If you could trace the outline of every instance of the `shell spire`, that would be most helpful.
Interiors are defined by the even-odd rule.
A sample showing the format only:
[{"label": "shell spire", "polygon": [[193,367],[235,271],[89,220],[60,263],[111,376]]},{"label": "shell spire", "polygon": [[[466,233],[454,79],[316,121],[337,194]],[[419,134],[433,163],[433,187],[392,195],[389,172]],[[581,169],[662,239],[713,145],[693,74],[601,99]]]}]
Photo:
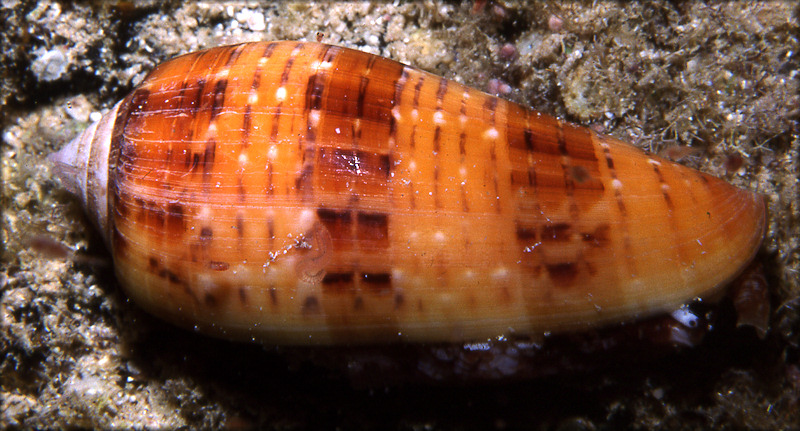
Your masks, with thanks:
[{"label": "shell spire", "polygon": [[108,233],[108,167],[110,143],[117,112],[122,102],[118,102],[111,110],[99,120],[93,123],[79,135],[60,150],[49,155],[47,159],[51,164],[53,171],[67,190],[79,197],[84,207],[90,213],[90,218],[103,235],[107,245],[110,245]]},{"label": "shell spire", "polygon": [[645,153],[629,145],[408,66],[358,51],[318,43],[262,42],[216,48],[188,54],[163,63],[97,124],[50,158],[67,188],[79,195],[113,254],[117,276],[129,296],[149,311],[172,322],[218,336],[257,341],[296,344],[474,341],[513,334],[532,335],[622,322],[673,310],[692,299],[716,294],[752,260],[763,238],[766,220],[764,198],[713,177]]}]

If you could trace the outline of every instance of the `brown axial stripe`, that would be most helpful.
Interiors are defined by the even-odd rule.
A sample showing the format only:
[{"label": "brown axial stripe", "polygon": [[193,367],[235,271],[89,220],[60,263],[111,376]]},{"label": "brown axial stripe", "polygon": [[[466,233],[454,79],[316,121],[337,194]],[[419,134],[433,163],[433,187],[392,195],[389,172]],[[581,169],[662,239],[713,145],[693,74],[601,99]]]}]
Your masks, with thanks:
[{"label": "brown axial stripe", "polygon": [[[662,187],[661,190],[667,206],[671,214],[674,209],[674,205],[670,196],[668,192]],[[658,165],[654,163],[651,164],[659,182],[663,186],[666,184]]]},{"label": "brown axial stripe", "polygon": [[507,105],[507,117],[508,119],[506,127],[506,141],[509,147],[529,151],[533,150],[529,145],[529,140],[530,130],[525,124],[521,124],[521,120],[525,119],[527,123],[528,111],[516,104],[511,103]]},{"label": "brown axial stripe", "polygon": [[217,117],[221,110],[224,105],[224,100],[226,88],[228,84],[228,79],[221,79],[216,82],[212,97],[211,116],[212,121]]},{"label": "brown axial stripe", "polygon": [[187,152],[187,162],[186,164],[188,168],[187,170],[188,172],[192,172],[196,170],[200,164],[200,159],[201,157],[199,153],[197,153],[191,154]]},{"label": "brown axial stripe", "polygon": [[320,110],[322,103],[322,97],[325,89],[324,78],[325,75],[321,72],[317,72],[317,73],[310,75],[308,81],[306,88],[305,105],[307,109],[314,110]]},{"label": "brown axial stripe", "polygon": [[[402,95],[409,76],[408,72],[405,67],[400,67],[400,76],[395,82],[394,93],[390,103],[391,107],[399,106],[402,102]],[[396,142],[397,122],[390,109],[389,115],[390,119],[390,128],[389,133],[392,140]]]},{"label": "brown axial stripe", "polygon": [[365,103],[365,99],[368,92],[367,90],[370,82],[368,75],[372,72],[372,68],[379,57],[377,56],[369,56],[368,62],[365,68],[362,72],[359,87],[359,93],[357,105],[357,114],[358,118],[364,117],[365,109],[364,111]]},{"label": "brown axial stripe", "polygon": [[286,62],[283,70],[281,75],[280,84],[281,86],[285,85],[288,81],[289,75],[296,59],[297,54],[302,50],[302,44],[298,44],[292,52]]},{"label": "brown axial stripe", "polygon": [[[242,146],[245,147],[249,146],[249,138],[252,126],[252,106],[249,102],[245,108],[245,112],[243,116],[243,133],[242,140],[243,138]],[[257,65],[253,75],[253,81],[251,85],[251,93],[257,94],[260,86],[263,72],[262,69],[262,65],[257,63]],[[275,42],[266,45],[261,57],[264,58],[270,58],[275,47]]]},{"label": "brown axial stripe", "polygon": [[[603,150],[604,154],[609,171],[612,180],[617,180],[617,175],[614,167],[614,163],[608,147],[604,145]],[[614,191],[615,196],[620,213],[622,217],[627,217],[627,211],[620,190],[615,188]]]},{"label": "brown axial stripe", "polygon": [[415,108],[419,107],[419,99],[422,86],[424,81],[424,77],[420,75],[417,83],[414,88],[413,108],[414,107]]},{"label": "brown axial stripe", "polygon": [[491,118],[490,123],[494,127],[496,123],[496,110],[498,102],[498,98],[491,96],[486,98],[484,105],[485,111],[489,113]]},{"label": "brown axial stripe", "polygon": [[[359,92],[357,106],[357,117],[361,119],[364,115],[364,103],[367,92],[367,90],[369,83],[369,78],[366,76],[362,76],[360,81],[359,88]],[[367,71],[364,72],[367,73]]]},{"label": "brown axial stripe", "polygon": [[[636,275],[636,270],[631,251],[632,245],[626,222],[627,210],[620,190],[614,187],[614,194],[620,214],[623,233],[623,244],[626,261],[630,275]],[[609,169],[609,174],[613,180],[618,180],[612,157],[610,151],[609,146],[606,144],[602,146],[607,165]]]},{"label": "brown axial stripe", "polygon": [[237,235],[241,240],[244,236],[244,232],[245,224],[242,214],[237,214],[236,217],[236,227]]}]

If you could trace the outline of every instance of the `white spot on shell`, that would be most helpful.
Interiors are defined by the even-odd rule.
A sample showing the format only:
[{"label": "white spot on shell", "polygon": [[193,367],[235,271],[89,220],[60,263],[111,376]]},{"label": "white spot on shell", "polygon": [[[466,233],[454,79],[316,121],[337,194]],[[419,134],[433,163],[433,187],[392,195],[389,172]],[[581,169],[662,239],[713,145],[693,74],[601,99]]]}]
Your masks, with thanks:
[{"label": "white spot on shell", "polygon": [[466,179],[467,175],[467,171],[465,167],[463,167],[463,166],[459,168],[459,173],[462,179]]},{"label": "white spot on shell", "polygon": [[313,225],[316,219],[315,212],[312,210],[306,209],[301,211],[298,220],[298,228],[303,231],[310,229]]},{"label": "white spot on shell", "polygon": [[269,159],[269,160],[273,161],[277,158],[278,154],[278,150],[276,145],[271,145],[268,150],[267,155]]},{"label": "white spot on shell", "polygon": [[612,187],[616,190],[621,190],[623,186],[622,182],[618,179],[613,179],[612,182]]},{"label": "white spot on shell", "polygon": [[665,184],[662,184],[661,187],[662,192],[666,193],[670,191],[670,189],[669,185]]},{"label": "white spot on shell", "polygon": [[258,101],[258,94],[255,92],[251,92],[249,96],[248,95],[248,99],[247,103],[251,105],[256,104]]},{"label": "white spot on shell", "polygon": [[411,119],[416,122],[419,118],[419,114],[417,109],[413,109],[411,112]]},{"label": "white spot on shell", "polygon": [[400,112],[399,107],[395,106],[391,111],[393,116],[397,122],[400,122],[402,117],[401,116]]},{"label": "white spot on shell", "polygon": [[314,109],[309,111],[309,125],[312,127],[317,127],[320,121],[321,116],[320,111],[321,110]]},{"label": "white spot on shell", "polygon": [[502,266],[497,268],[492,272],[492,278],[496,281],[501,281],[507,278],[509,274],[508,269]]},{"label": "white spot on shell", "polygon": [[285,87],[282,86],[277,89],[275,97],[278,102],[281,102],[285,100],[287,93]]},{"label": "white spot on shell", "polygon": [[210,220],[212,213],[210,206],[206,205],[202,205],[198,213],[197,218],[204,221]]},{"label": "white spot on shell", "polygon": [[243,153],[241,153],[238,158],[239,163],[240,165],[244,165],[247,163],[248,159],[248,158],[247,154]]},{"label": "white spot on shell", "polygon": [[440,111],[436,111],[433,116],[434,123],[438,125],[442,125],[446,123],[443,113]]},{"label": "white spot on shell", "polygon": [[434,239],[438,242],[445,242],[446,238],[444,233],[441,231],[436,231],[434,234]]},{"label": "white spot on shell", "polygon": [[651,165],[659,167],[661,166],[661,163],[659,161],[652,159],[648,159],[648,161]]},{"label": "white spot on shell", "polygon": [[463,126],[467,124],[468,119],[466,115],[462,114],[459,117],[460,122],[463,128]]},{"label": "white spot on shell", "polygon": [[207,139],[212,139],[216,137],[217,131],[217,127],[215,122],[213,122],[208,126],[207,131]]},{"label": "white spot on shell", "polygon": [[498,138],[499,134],[496,128],[493,127],[488,129],[484,132],[484,138],[488,140],[494,140]]}]

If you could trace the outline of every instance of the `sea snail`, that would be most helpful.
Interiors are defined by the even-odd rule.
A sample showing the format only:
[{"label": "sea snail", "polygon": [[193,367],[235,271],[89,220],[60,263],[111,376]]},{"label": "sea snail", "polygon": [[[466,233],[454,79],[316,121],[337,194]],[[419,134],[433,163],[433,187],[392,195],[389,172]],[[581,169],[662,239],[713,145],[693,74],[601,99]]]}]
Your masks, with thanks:
[{"label": "sea snail", "polygon": [[258,42],[215,48],[184,55],[163,63],[110,112],[50,158],[63,184],[80,198],[111,250],[118,280],[132,299],[150,312],[177,324],[227,338],[286,344],[358,344],[396,342],[456,342],[581,329],[670,311],[693,298],[711,295],[727,284],[751,261],[765,233],[765,205],[762,197],[700,172],[645,153],[630,145],[385,58],[337,46],[299,42]]}]

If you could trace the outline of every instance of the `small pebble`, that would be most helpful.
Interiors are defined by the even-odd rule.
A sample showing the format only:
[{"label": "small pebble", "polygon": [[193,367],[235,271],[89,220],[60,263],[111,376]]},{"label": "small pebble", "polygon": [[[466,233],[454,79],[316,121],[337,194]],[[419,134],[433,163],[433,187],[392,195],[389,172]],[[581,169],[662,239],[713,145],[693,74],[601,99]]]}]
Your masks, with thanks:
[{"label": "small pebble", "polygon": [[68,64],[67,59],[63,52],[57,49],[47,50],[41,49],[37,51],[37,57],[31,65],[31,69],[40,81],[48,82],[57,80],[66,72]]}]

